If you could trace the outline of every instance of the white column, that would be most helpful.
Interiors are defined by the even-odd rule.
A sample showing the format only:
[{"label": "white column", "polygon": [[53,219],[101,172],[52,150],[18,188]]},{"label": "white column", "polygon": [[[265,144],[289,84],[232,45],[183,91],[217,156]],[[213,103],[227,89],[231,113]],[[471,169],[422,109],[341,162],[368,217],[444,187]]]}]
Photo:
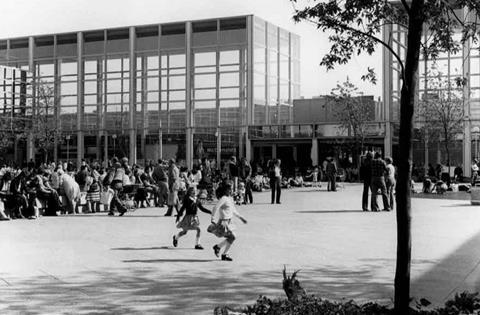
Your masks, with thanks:
[{"label": "white column", "polygon": [[77,36],[77,168],[79,168],[82,160],[84,156],[84,135],[82,130],[83,118],[84,89],[84,81],[83,83],[84,75],[83,52],[83,33],[78,31]]},{"label": "white column", "polygon": [[192,52],[191,48],[192,26],[192,22],[186,22],[186,83],[186,167],[191,169],[193,165],[193,115],[192,92],[192,60],[191,56]]},{"label": "white column", "polygon": [[312,166],[317,165],[318,165],[318,139],[314,138],[312,139],[311,156],[312,162]]},{"label": "white column", "polygon": [[[392,80],[391,68],[392,66],[392,55],[388,50],[384,49],[383,50],[382,58],[384,67],[383,68],[383,94],[384,116],[385,125],[384,148],[385,156],[391,156],[392,152],[392,143],[391,112]],[[388,40],[389,36],[391,32],[391,27],[391,25],[384,26],[383,32],[384,40]],[[397,84],[395,81],[393,84]]]},{"label": "white column", "polygon": [[136,135],[135,113],[136,111],[136,66],[135,43],[136,40],[135,27],[130,27],[129,30],[129,91],[130,95],[129,100],[129,111],[128,115],[129,119],[129,163],[133,164],[137,162],[137,157],[136,150],[137,152]]},{"label": "white column", "polygon": [[[463,86],[464,104],[464,127],[463,148],[463,166],[464,176],[471,177],[471,159],[472,155],[471,140],[471,131],[472,127],[470,101],[470,91],[471,85],[470,80],[467,80],[467,84]],[[463,54],[465,62],[463,62],[463,74],[462,74],[464,78],[469,78],[470,70],[470,63],[467,61],[470,57],[470,42],[467,40],[463,46]],[[467,18],[473,23],[473,16],[469,15]],[[468,10],[464,8],[464,15],[468,15]]]},{"label": "white column", "polygon": [[[33,102],[32,106],[35,108],[37,102],[36,101],[36,91],[37,87],[36,82],[36,77],[34,61],[34,38],[29,36],[28,53],[29,70],[32,74],[32,81],[34,84],[33,91]],[[33,135],[30,131],[27,136],[27,162],[34,158],[34,148]],[[35,116],[36,111],[34,108],[32,116]]]}]

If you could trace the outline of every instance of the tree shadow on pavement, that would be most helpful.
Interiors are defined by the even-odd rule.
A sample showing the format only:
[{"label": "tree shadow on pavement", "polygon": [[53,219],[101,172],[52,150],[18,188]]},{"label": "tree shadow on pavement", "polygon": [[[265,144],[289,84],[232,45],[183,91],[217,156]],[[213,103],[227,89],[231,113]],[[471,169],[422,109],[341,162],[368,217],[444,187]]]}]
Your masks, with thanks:
[{"label": "tree shadow on pavement", "polygon": [[[2,312],[9,313],[70,313],[79,314],[102,313],[122,314],[143,313],[168,314],[211,314],[216,305],[246,306],[254,303],[260,294],[272,298],[285,297],[282,288],[282,271],[237,272],[238,268],[226,263],[213,265],[201,272],[193,275],[186,269],[177,269],[186,260],[168,260],[172,263],[172,271],[160,270],[150,262],[168,262],[162,260],[150,261],[146,267],[143,260],[127,261],[129,267],[105,271],[91,271],[61,280],[56,277],[41,276],[33,278],[9,279],[12,286],[0,285],[0,295],[5,303]],[[372,299],[388,300],[392,295],[391,279],[373,280],[375,266],[370,263],[362,268],[353,270],[348,270],[331,266],[313,269],[302,269],[297,278],[309,294],[316,294],[323,298],[342,298],[367,300]]]},{"label": "tree shadow on pavement", "polygon": [[[456,293],[460,293],[466,290],[477,293],[480,289],[480,233],[477,233],[453,252],[443,259],[439,261],[431,262],[427,271],[420,275],[418,278],[412,279],[412,286],[411,295],[417,299],[426,298],[435,305],[441,306]],[[417,268],[414,263],[412,265],[413,272]],[[427,268],[420,268],[424,270]]]}]

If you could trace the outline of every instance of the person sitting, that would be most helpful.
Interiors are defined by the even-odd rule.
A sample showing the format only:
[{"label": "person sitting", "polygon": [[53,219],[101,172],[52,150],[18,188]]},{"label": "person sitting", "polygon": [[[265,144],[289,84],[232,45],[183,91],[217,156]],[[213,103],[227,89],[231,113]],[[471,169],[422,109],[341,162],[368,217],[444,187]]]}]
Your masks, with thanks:
[{"label": "person sitting", "polygon": [[45,216],[57,216],[57,212],[61,210],[61,202],[57,191],[50,187],[47,178],[44,176],[45,174],[43,169],[40,169],[38,174],[34,178],[32,183],[36,190],[36,197],[40,200],[46,202],[46,207],[43,214]]},{"label": "person sitting", "polygon": [[10,191],[12,195],[15,205],[12,209],[11,218],[23,218],[28,217],[27,212],[29,208],[28,205],[27,192],[27,188],[26,179],[29,175],[27,169],[24,169],[13,179],[10,185]]},{"label": "person sitting", "polygon": [[446,183],[441,180],[440,180],[435,183],[435,190],[437,194],[443,194],[447,191],[448,187]]},{"label": "person sitting", "polygon": [[425,193],[431,193],[433,189],[433,185],[431,180],[427,175],[424,180],[423,185],[422,192]]},{"label": "person sitting", "polygon": [[263,177],[261,174],[258,174],[253,178],[252,189],[254,191],[260,192],[263,191],[264,186],[263,183]]},{"label": "person sitting", "polygon": [[13,208],[14,204],[14,201],[11,194],[10,189],[12,179],[12,175],[10,171],[6,171],[2,177],[0,181],[0,200],[2,204],[2,207],[0,215],[0,219],[4,218],[8,219],[8,217],[5,213],[4,211],[8,208],[9,209]]},{"label": "person sitting", "polygon": [[292,187],[303,187],[304,185],[304,180],[300,173],[298,172],[297,172],[294,178],[290,180],[290,183]]}]

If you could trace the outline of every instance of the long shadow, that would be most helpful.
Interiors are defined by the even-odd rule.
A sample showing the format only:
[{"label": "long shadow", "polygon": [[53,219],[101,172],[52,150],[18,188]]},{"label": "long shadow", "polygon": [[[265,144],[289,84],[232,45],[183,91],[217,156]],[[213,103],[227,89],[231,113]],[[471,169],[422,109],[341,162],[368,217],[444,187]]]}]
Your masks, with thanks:
[{"label": "long shadow", "polygon": [[162,246],[160,247],[149,247],[141,248],[127,247],[111,248],[111,250],[127,250],[131,251],[142,250],[171,250],[173,249],[178,250],[180,249],[181,251],[181,248],[174,248],[166,246]]},{"label": "long shadow", "polygon": [[[214,263],[200,272],[191,272],[188,264],[179,269],[182,262],[193,263],[199,262],[187,259],[157,260],[163,263],[172,262],[172,267],[165,270],[156,268],[154,264],[144,267],[144,260],[132,260],[123,268],[87,272],[78,274],[61,281],[55,280],[47,276],[16,279],[14,287],[0,286],[0,295],[4,301],[10,301],[2,311],[6,313],[31,313],[32,309],[38,314],[48,314],[62,312],[68,313],[151,314],[211,314],[216,305],[243,306],[254,303],[260,294],[272,298],[283,297],[281,270],[271,271],[240,272],[232,265]],[[298,275],[299,281],[309,294],[315,294],[327,298],[342,298],[388,300],[392,295],[391,278],[380,281],[372,281],[375,270],[381,266],[371,261],[360,268],[356,267],[352,270],[329,266],[313,269],[303,268]]]},{"label": "long shadow", "polygon": [[440,207],[470,207],[474,206],[469,203],[463,203],[461,204],[455,204],[443,205]]},{"label": "long shadow", "polygon": [[321,214],[338,213],[362,213],[365,211],[359,210],[300,210],[298,211],[294,211],[297,213],[316,214]]},{"label": "long shadow", "polygon": [[328,191],[325,189],[312,189],[310,190],[299,190],[295,191],[298,192],[315,193],[328,193],[326,192],[330,193],[330,191]]},{"label": "long shadow", "polygon": [[154,263],[183,262],[193,263],[200,262],[207,262],[220,261],[217,259],[153,259],[149,260],[123,260],[124,263]]},{"label": "long shadow", "polygon": [[480,289],[480,232],[479,232],[442,260],[430,263],[428,271],[423,274],[412,282],[412,296],[419,298],[426,298],[436,305],[442,305],[447,300],[453,297],[456,293],[460,293],[466,290],[477,293]]}]

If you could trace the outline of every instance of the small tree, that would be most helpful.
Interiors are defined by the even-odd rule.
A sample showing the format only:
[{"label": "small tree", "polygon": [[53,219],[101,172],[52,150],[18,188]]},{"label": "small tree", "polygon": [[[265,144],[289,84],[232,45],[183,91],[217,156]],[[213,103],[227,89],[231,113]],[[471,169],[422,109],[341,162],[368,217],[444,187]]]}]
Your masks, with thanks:
[{"label": "small tree", "polygon": [[463,91],[461,90],[452,88],[452,85],[457,87],[456,82],[452,82],[443,77],[440,72],[429,78],[427,91],[419,102],[417,109],[417,121],[423,125],[421,129],[425,142],[435,138],[438,143],[443,143],[446,155],[448,168],[450,174],[450,149],[458,133],[462,132],[463,128],[464,108]]},{"label": "small tree", "polygon": [[332,89],[329,99],[334,103],[335,107],[334,111],[335,116],[343,130],[347,131],[353,135],[354,143],[354,151],[356,155],[362,152],[364,147],[364,143],[367,135],[368,123],[372,117],[372,105],[366,102],[362,94],[358,92],[358,88],[347,77],[346,81],[340,84],[337,84],[336,88]]},{"label": "small tree", "polygon": [[54,84],[41,81],[34,85],[36,92],[36,101],[32,115],[32,133],[35,144],[44,155],[44,162],[48,161],[49,152],[53,149],[60,134],[58,126],[58,122],[55,116],[55,108],[59,102],[59,98],[55,93]]}]

